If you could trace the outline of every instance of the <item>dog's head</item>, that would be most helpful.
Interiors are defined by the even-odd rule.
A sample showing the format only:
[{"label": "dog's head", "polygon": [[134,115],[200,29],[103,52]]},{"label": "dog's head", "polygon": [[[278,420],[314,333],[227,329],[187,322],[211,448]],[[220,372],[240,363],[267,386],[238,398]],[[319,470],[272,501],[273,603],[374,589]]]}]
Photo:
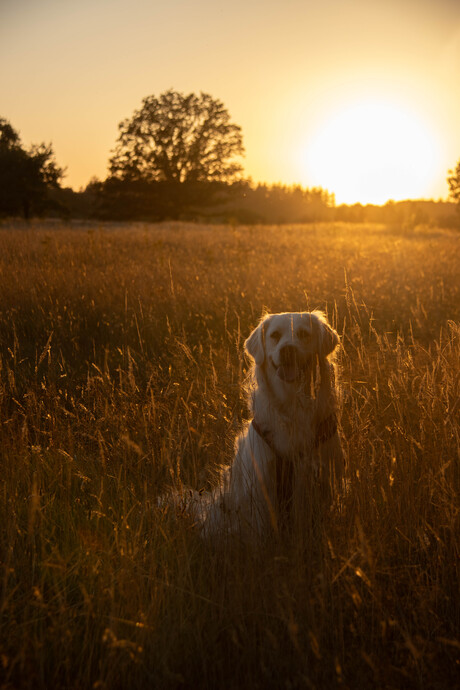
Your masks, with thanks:
[{"label": "dog's head", "polygon": [[247,352],[255,361],[256,367],[264,367],[268,375],[288,387],[298,383],[307,378],[316,366],[317,356],[320,360],[326,358],[335,349],[339,342],[339,336],[330,326],[323,312],[315,311],[311,312],[271,314],[265,316],[246,341],[245,346]]}]

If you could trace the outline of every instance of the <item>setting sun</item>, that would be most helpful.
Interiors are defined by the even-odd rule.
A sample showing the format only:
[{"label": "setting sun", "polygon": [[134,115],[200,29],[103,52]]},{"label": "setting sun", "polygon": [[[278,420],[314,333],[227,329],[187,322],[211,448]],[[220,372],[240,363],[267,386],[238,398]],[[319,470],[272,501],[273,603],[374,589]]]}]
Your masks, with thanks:
[{"label": "setting sun", "polygon": [[437,171],[438,145],[435,137],[421,119],[409,110],[389,103],[372,100],[363,100],[346,105],[329,118],[308,138],[301,152],[301,164],[305,178],[309,184],[319,185],[334,191],[338,203],[352,203],[357,202],[381,204],[390,199],[420,198],[429,194]]}]

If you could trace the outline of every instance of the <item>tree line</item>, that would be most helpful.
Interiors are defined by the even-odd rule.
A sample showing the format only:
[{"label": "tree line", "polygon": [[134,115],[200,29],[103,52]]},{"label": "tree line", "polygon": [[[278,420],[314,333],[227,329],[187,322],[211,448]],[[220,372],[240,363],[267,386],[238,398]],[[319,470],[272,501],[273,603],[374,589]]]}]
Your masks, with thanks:
[{"label": "tree line", "polygon": [[[170,90],[160,95],[144,97],[140,108],[119,124],[119,135],[109,161],[107,178],[102,181],[93,179],[82,192],[76,192],[61,185],[65,172],[57,163],[52,146],[43,144],[24,147],[17,132],[7,120],[0,118],[0,216],[58,215],[66,217],[83,217],[113,220],[137,220],[154,221],[167,219],[216,220],[255,223],[309,222],[323,220],[352,220],[356,222],[396,217],[403,207],[390,204],[381,207],[356,205],[336,207],[334,195],[321,188],[310,189],[296,186],[255,184],[243,176],[242,160],[244,149],[241,127],[233,123],[223,103],[207,94],[184,94]],[[450,198],[460,206],[460,160],[456,168],[448,172]],[[428,211],[419,207],[410,212],[422,218]]]}]

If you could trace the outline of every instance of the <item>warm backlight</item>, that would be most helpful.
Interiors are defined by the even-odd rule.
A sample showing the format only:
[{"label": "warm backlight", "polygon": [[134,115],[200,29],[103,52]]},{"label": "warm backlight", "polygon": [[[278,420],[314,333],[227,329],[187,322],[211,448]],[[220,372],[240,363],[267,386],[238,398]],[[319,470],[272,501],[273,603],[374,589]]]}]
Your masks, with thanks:
[{"label": "warm backlight", "polygon": [[342,109],[319,127],[318,131],[309,138],[302,152],[302,166],[307,186],[318,185],[335,192],[337,203],[352,203],[356,202],[381,204],[390,199],[420,198],[429,195],[429,191],[438,172],[436,168],[437,144],[434,137],[421,119],[409,111],[390,104],[373,101],[356,103]]}]

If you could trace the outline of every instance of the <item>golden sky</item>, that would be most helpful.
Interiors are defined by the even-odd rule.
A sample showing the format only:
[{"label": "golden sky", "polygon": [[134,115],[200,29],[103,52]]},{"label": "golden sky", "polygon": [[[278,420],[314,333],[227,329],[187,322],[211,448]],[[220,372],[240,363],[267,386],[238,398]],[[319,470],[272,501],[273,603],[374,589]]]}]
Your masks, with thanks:
[{"label": "golden sky", "polygon": [[24,144],[52,142],[59,165],[68,168],[64,184],[77,189],[86,185],[92,176],[106,177],[109,154],[117,138],[117,124],[140,107],[143,97],[172,88],[185,93],[204,91],[224,102],[234,122],[242,127],[246,150],[245,173],[255,181],[299,183],[305,186],[321,186],[336,194],[337,202],[383,203],[388,199],[447,197],[446,174],[460,160],[460,0],[231,0],[77,0],[0,0],[0,117],[7,118],[20,133]]}]

